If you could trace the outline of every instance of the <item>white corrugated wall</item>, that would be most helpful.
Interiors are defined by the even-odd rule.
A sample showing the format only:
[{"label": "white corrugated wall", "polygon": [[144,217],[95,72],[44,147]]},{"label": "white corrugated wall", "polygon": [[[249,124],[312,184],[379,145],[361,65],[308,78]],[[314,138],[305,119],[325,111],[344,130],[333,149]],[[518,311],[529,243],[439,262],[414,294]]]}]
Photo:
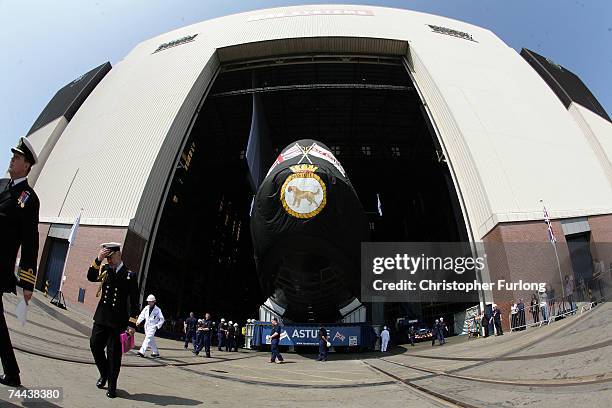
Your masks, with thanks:
[{"label": "white corrugated wall", "polygon": [[[194,112],[217,68],[215,49],[240,44],[288,38],[325,37],[362,37],[407,41],[416,52],[415,77],[433,115],[455,172],[475,238],[479,239],[498,222],[541,218],[538,197],[548,200],[552,216],[577,216],[612,212],[612,191],[605,173],[579,127],[550,90],[522,58],[488,30],[445,18],[403,10],[363,6],[297,6],[273,10],[282,11],[330,8],[369,9],[373,16],[347,16],[325,15],[290,17],[249,21],[249,17],[263,12],[242,13],[185,27],[141,43],[116,65],[94,90],[68,125],[43,168],[37,183],[37,191],[41,199],[41,221],[71,223],[82,207],[84,224],[128,226],[147,239],[151,233],[166,184]],[[432,32],[429,23],[471,33],[477,43]],[[153,54],[159,44],[197,33],[195,41]],[[329,39],[330,47],[338,46],[343,40]],[[391,43],[381,41],[381,53]]]}]

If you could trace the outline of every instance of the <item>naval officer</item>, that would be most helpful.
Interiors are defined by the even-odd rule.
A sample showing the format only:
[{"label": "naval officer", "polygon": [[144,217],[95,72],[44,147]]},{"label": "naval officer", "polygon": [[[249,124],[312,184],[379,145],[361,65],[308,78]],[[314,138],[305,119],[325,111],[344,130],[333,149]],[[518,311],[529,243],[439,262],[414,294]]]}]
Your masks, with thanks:
[{"label": "naval officer", "polygon": [[[8,171],[10,178],[0,179],[0,296],[4,293],[16,293],[16,286],[23,288],[23,295],[26,302],[31,299],[36,279],[38,248],[39,199],[34,191],[28,184],[27,177],[32,167],[37,161],[37,155],[27,138],[21,137],[17,146],[11,149],[13,155],[10,161]],[[3,304],[0,300],[0,357],[4,373],[0,378],[0,384],[16,387],[21,385],[20,373],[11,342],[7,325],[4,316]],[[19,278],[17,279],[14,272],[17,253],[21,246],[21,254],[19,268]]]},{"label": "naval officer", "polygon": [[[90,346],[100,377],[95,385],[99,388],[103,388],[108,381],[107,397],[116,398],[116,386],[121,364],[122,350],[120,339],[121,332],[127,328],[129,335],[134,335],[139,310],[137,274],[129,270],[122,262],[119,243],[106,243],[101,245],[101,249],[88,271],[87,277],[90,282],[100,282],[101,296],[94,317],[94,323],[90,340]],[[102,265],[104,258],[108,262]]]},{"label": "naval officer", "polygon": [[205,313],[205,318],[203,324],[203,335],[204,347],[206,355],[206,357],[210,358],[211,357],[210,352],[212,332],[212,322],[211,317],[209,313]]}]

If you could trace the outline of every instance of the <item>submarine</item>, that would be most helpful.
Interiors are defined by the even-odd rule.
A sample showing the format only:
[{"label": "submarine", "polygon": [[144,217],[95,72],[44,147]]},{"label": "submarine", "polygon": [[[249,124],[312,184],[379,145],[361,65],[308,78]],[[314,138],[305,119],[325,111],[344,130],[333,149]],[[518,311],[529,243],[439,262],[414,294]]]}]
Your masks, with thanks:
[{"label": "submarine", "polygon": [[343,167],[328,147],[319,141],[304,139],[290,144],[282,150],[270,168],[255,194],[251,216],[251,233],[257,274],[264,295],[283,310],[282,317],[285,322],[337,322],[342,318],[341,310],[360,296],[360,257],[361,243],[369,239],[368,221],[362,205]]}]

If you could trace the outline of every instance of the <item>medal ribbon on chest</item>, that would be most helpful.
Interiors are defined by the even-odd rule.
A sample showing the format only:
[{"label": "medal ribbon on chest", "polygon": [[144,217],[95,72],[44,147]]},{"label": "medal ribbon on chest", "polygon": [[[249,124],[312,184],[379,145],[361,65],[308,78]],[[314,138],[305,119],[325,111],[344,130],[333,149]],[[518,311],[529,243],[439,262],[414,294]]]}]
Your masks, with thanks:
[{"label": "medal ribbon on chest", "polygon": [[25,206],[25,204],[28,200],[30,196],[30,192],[26,191],[23,191],[20,195],[17,201],[19,206],[22,208],[26,207]]}]

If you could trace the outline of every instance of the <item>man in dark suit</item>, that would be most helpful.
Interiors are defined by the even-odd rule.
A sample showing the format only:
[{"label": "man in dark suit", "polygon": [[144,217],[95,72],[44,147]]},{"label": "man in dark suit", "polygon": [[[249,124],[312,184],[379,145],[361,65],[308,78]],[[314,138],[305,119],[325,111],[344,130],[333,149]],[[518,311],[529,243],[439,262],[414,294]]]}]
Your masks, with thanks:
[{"label": "man in dark suit", "polygon": [[[11,179],[0,179],[0,294],[9,292],[16,293],[16,284],[23,288],[23,295],[26,302],[31,299],[36,279],[38,251],[38,238],[39,200],[33,189],[28,185],[27,178],[31,168],[37,161],[37,156],[29,141],[23,136],[16,147],[11,149],[13,153],[8,170]],[[0,378],[0,384],[17,387],[21,385],[18,366],[13,349],[4,315],[3,305],[0,301],[0,355],[4,373]],[[21,254],[19,268],[19,280],[15,275],[16,256],[21,246]]]},{"label": "man in dark suit", "polygon": [[[101,245],[101,249],[89,269],[87,275],[88,280],[92,282],[100,282],[100,299],[94,315],[94,323],[90,340],[90,346],[95,362],[100,374],[96,386],[101,389],[108,383],[107,397],[116,398],[116,386],[121,364],[122,350],[120,338],[121,332],[127,328],[130,335],[134,335],[138,315],[140,314],[139,296],[137,274],[129,270],[122,262],[119,243],[106,243]],[[107,259],[107,263],[102,265],[103,259]]]}]

